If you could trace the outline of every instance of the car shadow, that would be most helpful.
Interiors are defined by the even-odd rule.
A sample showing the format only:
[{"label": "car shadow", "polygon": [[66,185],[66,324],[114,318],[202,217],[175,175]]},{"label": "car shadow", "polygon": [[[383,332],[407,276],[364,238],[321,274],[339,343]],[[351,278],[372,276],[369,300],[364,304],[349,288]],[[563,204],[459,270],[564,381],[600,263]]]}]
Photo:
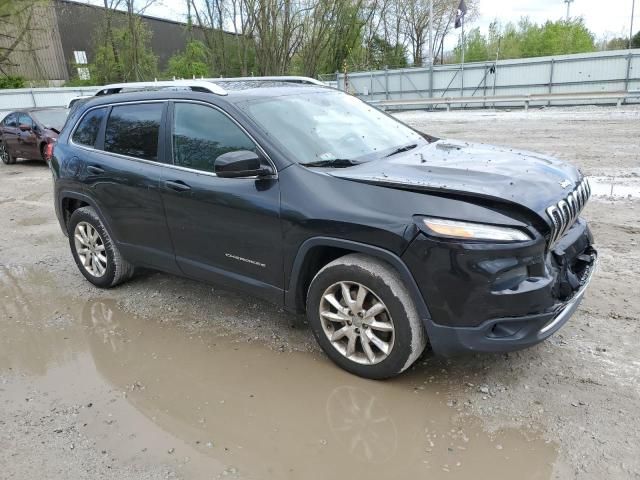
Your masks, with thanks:
[{"label": "car shadow", "polygon": [[42,160],[36,160],[22,159],[18,158],[16,164],[15,162],[14,166],[24,166],[30,168],[36,168],[43,167],[48,168],[48,166],[46,162]]}]

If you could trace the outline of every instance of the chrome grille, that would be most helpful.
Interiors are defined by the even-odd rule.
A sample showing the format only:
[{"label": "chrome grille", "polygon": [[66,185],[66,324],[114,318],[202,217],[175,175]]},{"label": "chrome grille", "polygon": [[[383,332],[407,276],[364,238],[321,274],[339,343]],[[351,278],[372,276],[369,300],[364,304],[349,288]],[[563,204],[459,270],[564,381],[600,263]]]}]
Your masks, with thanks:
[{"label": "chrome grille", "polygon": [[575,190],[564,199],[546,209],[547,214],[552,222],[553,226],[549,242],[550,247],[556,243],[576,221],[587,202],[590,196],[591,192],[588,180],[584,178]]}]

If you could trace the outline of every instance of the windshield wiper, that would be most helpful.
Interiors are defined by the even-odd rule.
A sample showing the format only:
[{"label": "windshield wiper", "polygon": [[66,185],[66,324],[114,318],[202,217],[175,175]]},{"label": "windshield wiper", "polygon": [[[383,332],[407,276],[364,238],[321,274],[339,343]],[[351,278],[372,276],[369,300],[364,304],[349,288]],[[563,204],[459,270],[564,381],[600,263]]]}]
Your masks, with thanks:
[{"label": "windshield wiper", "polygon": [[361,162],[356,161],[349,159],[334,159],[330,160],[320,160],[301,164],[307,167],[324,167],[345,168],[360,164]]},{"label": "windshield wiper", "polygon": [[388,157],[401,153],[409,151],[417,147],[417,144],[411,144],[399,148],[395,150],[391,153],[385,156]]}]

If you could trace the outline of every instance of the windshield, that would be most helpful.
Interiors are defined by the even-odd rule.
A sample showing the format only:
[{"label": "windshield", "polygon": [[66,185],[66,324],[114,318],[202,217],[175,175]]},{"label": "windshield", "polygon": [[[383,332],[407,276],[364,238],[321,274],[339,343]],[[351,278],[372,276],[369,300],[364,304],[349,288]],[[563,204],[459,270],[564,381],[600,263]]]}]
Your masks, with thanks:
[{"label": "windshield", "polygon": [[33,111],[31,114],[38,122],[47,128],[52,128],[60,131],[65,123],[68,113],[68,109],[53,109],[51,110],[43,110]]},{"label": "windshield", "polygon": [[300,164],[325,163],[329,164],[334,160],[351,161],[355,164],[392,154],[397,150],[426,142],[421,135],[373,107],[349,95],[335,91],[318,93],[305,93],[258,100],[247,102],[242,108],[251,117],[271,136],[283,145]]}]

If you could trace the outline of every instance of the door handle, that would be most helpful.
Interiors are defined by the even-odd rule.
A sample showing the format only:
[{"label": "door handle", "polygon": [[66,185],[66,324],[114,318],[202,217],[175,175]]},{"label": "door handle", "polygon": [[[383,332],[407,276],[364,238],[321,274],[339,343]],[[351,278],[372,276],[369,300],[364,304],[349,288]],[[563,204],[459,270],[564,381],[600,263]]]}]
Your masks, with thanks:
[{"label": "door handle", "polygon": [[99,175],[105,172],[105,170],[98,166],[87,166],[87,171],[92,174],[97,175]]},{"label": "door handle", "polygon": [[176,181],[166,181],[164,182],[166,187],[177,192],[183,192],[191,190],[190,186],[184,182],[179,180],[174,180]]}]

